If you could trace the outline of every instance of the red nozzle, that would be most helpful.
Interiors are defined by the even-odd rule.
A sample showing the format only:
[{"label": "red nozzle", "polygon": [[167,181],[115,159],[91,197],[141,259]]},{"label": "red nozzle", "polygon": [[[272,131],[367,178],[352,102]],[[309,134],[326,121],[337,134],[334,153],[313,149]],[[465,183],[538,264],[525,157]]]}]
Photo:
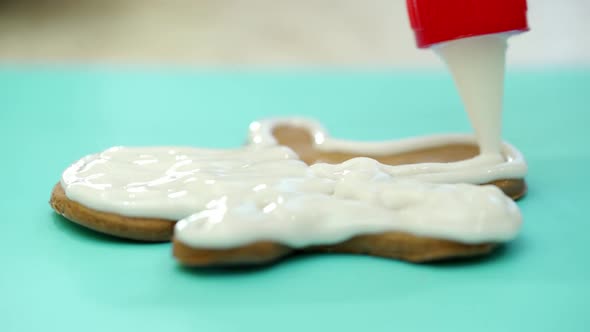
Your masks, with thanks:
[{"label": "red nozzle", "polygon": [[509,31],[522,32],[528,30],[526,15],[527,5],[525,0],[406,0],[411,25],[414,31],[418,47],[425,48],[437,43],[468,37]]}]

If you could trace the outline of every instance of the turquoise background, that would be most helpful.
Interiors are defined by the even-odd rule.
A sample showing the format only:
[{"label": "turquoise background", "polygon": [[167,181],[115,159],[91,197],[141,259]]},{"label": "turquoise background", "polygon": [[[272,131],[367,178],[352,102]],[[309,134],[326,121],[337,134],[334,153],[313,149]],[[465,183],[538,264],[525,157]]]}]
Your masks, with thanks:
[{"label": "turquoise background", "polygon": [[268,268],[199,271],[180,268],[172,258],[170,244],[138,244],[99,235],[72,224],[54,214],[47,203],[52,187],[65,167],[82,156],[115,145],[156,145],[173,144],[231,148],[243,143],[249,121],[262,117],[293,114],[317,117],[337,137],[361,140],[380,140],[432,133],[470,130],[450,77],[445,72],[377,71],[371,72],[349,71],[203,71],[172,69],[3,67],[0,71],[0,169],[4,188],[0,202],[3,225],[0,244],[0,331],[221,331],[242,330],[303,331],[319,329],[345,331],[404,331],[415,329],[466,331],[588,331],[590,327],[590,235],[588,177],[590,161],[590,71],[565,70],[514,72],[507,73],[504,137],[520,148],[530,163],[529,195],[519,202],[525,221],[520,237],[488,258],[453,263],[417,265],[377,258],[340,255],[300,255]]}]

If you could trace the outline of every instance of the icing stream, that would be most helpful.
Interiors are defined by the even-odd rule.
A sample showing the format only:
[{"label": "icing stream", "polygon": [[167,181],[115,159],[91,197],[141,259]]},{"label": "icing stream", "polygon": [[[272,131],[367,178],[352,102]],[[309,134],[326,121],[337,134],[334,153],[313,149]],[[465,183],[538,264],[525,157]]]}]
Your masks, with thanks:
[{"label": "icing stream", "polygon": [[510,34],[500,33],[459,39],[439,44],[433,47],[435,51],[447,65],[454,78],[456,85],[468,115],[475,131],[482,154],[498,154],[501,150],[501,123],[504,73],[505,69],[505,57],[507,46],[507,40]]}]

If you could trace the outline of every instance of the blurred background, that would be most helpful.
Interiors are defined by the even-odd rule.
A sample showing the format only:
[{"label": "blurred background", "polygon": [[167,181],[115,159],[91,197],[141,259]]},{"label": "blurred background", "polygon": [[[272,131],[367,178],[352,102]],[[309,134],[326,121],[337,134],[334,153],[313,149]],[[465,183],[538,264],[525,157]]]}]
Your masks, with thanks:
[{"label": "blurred background", "polygon": [[[434,67],[442,66],[433,53],[416,49],[406,13],[405,0],[124,0],[0,0],[0,61],[5,64],[42,63],[152,64],[159,65],[220,66],[285,66]],[[532,31],[512,39],[508,63],[513,66],[536,67],[552,66],[587,67],[590,63],[590,46],[588,34],[590,30],[590,0],[529,0],[529,24]]]}]

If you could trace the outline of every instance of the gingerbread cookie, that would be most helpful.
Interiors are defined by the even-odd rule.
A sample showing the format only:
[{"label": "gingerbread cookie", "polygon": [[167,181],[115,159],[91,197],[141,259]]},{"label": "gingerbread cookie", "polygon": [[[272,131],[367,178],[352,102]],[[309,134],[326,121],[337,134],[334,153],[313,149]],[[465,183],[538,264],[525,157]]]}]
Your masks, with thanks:
[{"label": "gingerbread cookie", "polygon": [[175,221],[182,219],[174,229],[174,253],[181,263],[189,265],[222,265],[263,263],[275,260],[296,250],[354,252],[417,261],[424,261],[488,253],[495,245],[511,239],[518,231],[521,219],[516,204],[495,187],[464,184],[435,184],[391,174],[391,167],[369,158],[354,158],[339,164],[320,163],[307,166],[288,146],[252,146],[232,150],[215,150],[175,147],[137,148],[116,147],[81,159],[66,170],[52,194],[51,203],[55,210],[78,223],[98,231],[118,236],[149,241],[169,239]]}]

